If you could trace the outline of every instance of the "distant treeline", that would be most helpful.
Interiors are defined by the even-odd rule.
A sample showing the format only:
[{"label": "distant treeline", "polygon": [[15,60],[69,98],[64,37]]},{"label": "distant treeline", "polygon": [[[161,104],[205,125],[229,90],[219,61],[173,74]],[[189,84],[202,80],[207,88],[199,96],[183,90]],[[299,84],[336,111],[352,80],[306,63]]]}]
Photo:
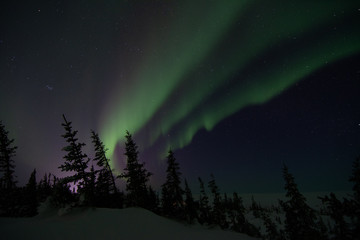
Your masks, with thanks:
[{"label": "distant treeline", "polygon": [[[31,217],[38,214],[38,206],[47,200],[55,208],[90,207],[120,208],[129,207],[142,207],[160,215],[190,224],[197,222],[210,227],[219,226],[223,229],[227,229],[265,239],[277,240],[330,239],[359,239],[360,233],[360,157],[354,161],[352,172],[349,180],[353,183],[353,193],[346,198],[340,200],[332,193],[328,196],[319,197],[322,201],[323,207],[319,210],[312,209],[307,203],[306,199],[299,191],[293,176],[284,164],[283,175],[285,181],[286,201],[279,201],[279,205],[268,208],[264,208],[252,198],[252,204],[248,209],[244,207],[242,199],[235,191],[231,197],[221,193],[212,174],[206,188],[204,182],[199,177],[200,195],[198,199],[194,199],[186,180],[182,180],[179,165],[172,151],[168,152],[167,160],[166,181],[161,187],[161,193],[155,191],[149,183],[149,177],[152,175],[138,159],[138,148],[130,133],[126,130],[125,154],[127,158],[126,167],[121,175],[115,175],[106,155],[107,150],[96,132],[91,129],[91,138],[94,146],[95,156],[92,160],[97,166],[89,165],[90,159],[83,151],[84,143],[79,142],[76,136],[78,131],[72,129],[71,123],[63,116],[65,133],[61,136],[66,140],[66,146],[61,149],[65,152],[63,164],[58,167],[63,171],[74,174],[63,178],[58,178],[51,174],[46,174],[38,183],[36,179],[36,169],[32,172],[28,182],[25,187],[17,187],[14,158],[17,148],[14,144],[14,139],[9,139],[4,125],[0,121],[0,217]],[[115,183],[117,178],[125,180],[126,184],[125,192],[119,190]],[[262,230],[250,222],[256,220],[261,221],[263,226]],[[77,186],[77,191],[71,191],[71,182]]]}]

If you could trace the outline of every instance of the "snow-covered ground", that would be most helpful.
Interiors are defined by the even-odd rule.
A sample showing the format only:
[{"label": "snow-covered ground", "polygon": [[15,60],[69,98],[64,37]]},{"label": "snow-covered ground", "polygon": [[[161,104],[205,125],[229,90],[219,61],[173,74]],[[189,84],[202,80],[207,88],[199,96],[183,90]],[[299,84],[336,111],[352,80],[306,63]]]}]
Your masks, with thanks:
[{"label": "snow-covered ground", "polygon": [[[214,239],[229,240],[236,239],[241,240],[256,239],[246,235],[234,232],[222,230],[218,228],[212,229],[198,224],[188,225],[171,220],[157,215],[144,209],[138,208],[116,209],[104,209],[100,208],[94,209],[63,209],[57,210],[49,208],[49,204],[45,203],[39,208],[40,215],[32,218],[0,218],[0,239],[44,239],[48,240],[65,239],[130,239],[144,239],[149,240],[154,239],[158,240],[167,239],[175,240],[180,239]],[[278,199],[284,199],[284,194],[241,194],[245,207],[251,206],[251,197],[253,196],[256,202],[260,203],[263,207],[278,206]],[[308,204],[318,210],[321,203],[317,196],[323,196],[330,193],[305,193]],[[258,227],[261,233],[265,235],[265,228],[261,220],[248,213],[247,216],[248,221]],[[336,192],[337,197],[340,198],[348,196],[349,192]],[[277,214],[273,213],[271,217],[274,222],[276,215],[280,217],[281,221],[285,221],[283,214]]]},{"label": "snow-covered ground", "polygon": [[161,240],[172,240],[183,239],[185,240],[196,239],[245,240],[256,239],[246,235],[229,231],[224,231],[220,229],[209,229],[200,225],[187,225],[161,217],[149,211],[139,208],[115,209],[72,209],[69,213],[62,214],[58,211],[48,209],[37,216],[33,218],[0,218],[0,239],[44,239],[48,240],[65,239],[117,239],[128,240],[132,239]]}]

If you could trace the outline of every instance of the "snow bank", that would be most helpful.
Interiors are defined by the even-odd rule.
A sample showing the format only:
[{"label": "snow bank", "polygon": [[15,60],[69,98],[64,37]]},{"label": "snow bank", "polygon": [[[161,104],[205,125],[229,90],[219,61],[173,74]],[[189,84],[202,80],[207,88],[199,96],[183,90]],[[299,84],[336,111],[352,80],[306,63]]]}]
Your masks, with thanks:
[{"label": "snow bank", "polygon": [[70,213],[60,216],[54,212],[54,214],[41,214],[33,218],[20,218],[16,219],[6,218],[0,218],[0,230],[2,239],[45,239],[49,240],[64,239],[121,239],[125,240],[138,239],[156,240],[199,239],[205,239],[209,240],[214,239],[233,240],[231,239],[244,240],[256,239],[246,235],[218,229],[208,229],[204,226],[194,225],[189,226],[158,216],[151,212],[140,208],[114,209],[101,209],[73,209]]}]

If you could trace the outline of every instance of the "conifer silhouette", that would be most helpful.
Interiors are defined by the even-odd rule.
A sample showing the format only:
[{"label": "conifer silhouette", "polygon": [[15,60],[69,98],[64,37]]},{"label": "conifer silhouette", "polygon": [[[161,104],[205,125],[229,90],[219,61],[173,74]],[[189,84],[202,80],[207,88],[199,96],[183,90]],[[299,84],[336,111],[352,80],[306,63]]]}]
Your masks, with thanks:
[{"label": "conifer silhouette", "polygon": [[346,221],[345,218],[347,207],[346,209],[346,204],[345,204],[338,199],[337,198],[334,193],[330,193],[330,195],[328,196],[323,197],[319,197],[325,207],[325,212],[333,219],[334,223],[330,228],[330,232],[333,236],[333,238],[331,239],[338,240],[342,239],[344,240],[348,240],[352,239],[351,235],[350,234],[349,225]]},{"label": "conifer silhouette", "polygon": [[36,170],[35,168],[33,172],[32,172],[28,182],[25,188],[25,201],[26,209],[24,215],[30,217],[37,215],[37,209],[38,205],[37,192],[36,173]]},{"label": "conifer silhouette", "polygon": [[360,236],[360,156],[353,162],[352,169],[352,175],[350,176],[349,181],[353,183],[353,195],[351,200],[346,203],[348,207],[349,214],[348,214],[351,218],[353,223],[352,232],[353,233],[351,233],[353,237]]},{"label": "conifer silhouette", "polygon": [[284,165],[283,170],[283,175],[285,182],[286,197],[289,199],[285,201],[280,201],[280,205],[285,213],[286,218],[285,223],[285,229],[286,233],[291,240],[310,239],[318,240],[323,238],[320,233],[316,228],[316,218],[315,211],[306,204],[306,199],[300,192],[295,181],[293,176],[289,172],[287,166]]},{"label": "conifer silhouette", "polygon": [[181,180],[180,176],[181,176],[179,165],[176,161],[176,159],[172,151],[173,150],[169,150],[167,158],[167,169],[166,182],[162,186],[162,207],[165,215],[178,218],[182,218],[184,201],[183,200],[182,195],[184,191],[181,187]]},{"label": "conifer silhouette", "polygon": [[126,132],[125,154],[127,157],[127,163],[123,173],[121,177],[126,179],[126,188],[127,194],[126,198],[127,206],[131,206],[146,207],[147,205],[146,201],[148,196],[147,191],[147,183],[149,180],[149,178],[152,174],[146,170],[143,163],[139,163],[138,158],[138,152],[136,143],[133,141],[132,136],[127,130]]},{"label": "conifer silhouette", "polygon": [[210,215],[210,211],[211,209],[209,205],[209,200],[205,191],[205,189],[204,184],[201,178],[199,176],[198,180],[200,184],[200,188],[199,207],[199,222],[202,224],[206,223],[208,224],[212,224]]},{"label": "conifer silhouette", "polygon": [[1,172],[2,176],[0,179],[0,188],[6,191],[12,191],[10,190],[16,187],[16,182],[14,172],[15,166],[13,158],[16,154],[16,150],[17,148],[18,147],[14,146],[13,147],[14,139],[9,139],[8,136],[9,131],[6,131],[5,127],[2,123],[0,120],[0,174]]},{"label": "conifer silhouette", "polygon": [[195,202],[190,188],[189,187],[187,182],[185,178],[184,183],[185,181],[185,216],[188,223],[193,223],[194,219],[197,218],[197,211]]},{"label": "conifer silhouette", "polygon": [[97,183],[103,187],[107,187],[105,185],[109,185],[109,193],[117,193],[117,187],[116,189],[115,179],[110,164],[110,160],[106,157],[106,153],[108,150],[100,139],[99,135],[92,130],[91,131],[91,135],[92,141],[94,145],[95,151],[95,158],[92,160],[96,161],[98,166],[102,168],[100,170],[101,178],[98,179],[101,179],[102,183]]},{"label": "conifer silhouette", "polygon": [[213,223],[218,225],[222,228],[227,228],[228,226],[226,219],[225,212],[223,208],[222,200],[220,194],[218,186],[216,185],[215,178],[213,174],[211,174],[211,179],[208,184],[208,186],[211,191],[213,199],[212,209],[211,214],[211,218]]},{"label": "conifer silhouette", "polygon": [[353,163],[352,170],[352,174],[348,180],[354,184],[352,190],[353,188],[353,197],[356,202],[360,204],[360,155]]},{"label": "conifer silhouette", "polygon": [[65,129],[65,134],[61,136],[65,138],[68,145],[61,149],[67,153],[64,157],[65,161],[60,167],[61,171],[71,172],[75,172],[74,176],[67,177],[63,180],[65,184],[69,182],[74,182],[74,184],[78,184],[78,193],[86,193],[88,185],[89,179],[89,173],[85,171],[88,167],[89,158],[87,160],[87,155],[82,152],[82,149],[85,145],[85,143],[79,143],[76,137],[78,131],[72,129],[71,122],[68,122],[64,114],[63,116],[64,122],[62,125]]},{"label": "conifer silhouette", "polygon": [[155,191],[150,185],[148,188],[148,195],[147,199],[148,199],[146,204],[147,204],[146,208],[151,211],[155,213],[158,213],[159,211],[159,199],[158,195]]},{"label": "conifer silhouette", "polygon": [[41,202],[46,200],[46,198],[50,196],[52,191],[51,180],[51,174],[47,174],[45,173],[43,178],[40,180],[38,185],[37,188],[39,200]]},{"label": "conifer silhouette", "polygon": [[238,232],[243,232],[244,227],[245,223],[245,208],[243,205],[242,198],[238,196],[238,195],[235,191],[233,194],[232,205],[230,214],[231,224],[231,229]]},{"label": "conifer silhouette", "polygon": [[19,203],[19,192],[16,186],[17,181],[14,173],[15,165],[13,158],[16,154],[17,147],[13,145],[15,139],[9,139],[8,135],[9,133],[5,128],[5,127],[0,120],[0,183],[0,216],[7,216],[5,217],[14,216],[18,216],[18,210],[16,205],[20,204]]}]

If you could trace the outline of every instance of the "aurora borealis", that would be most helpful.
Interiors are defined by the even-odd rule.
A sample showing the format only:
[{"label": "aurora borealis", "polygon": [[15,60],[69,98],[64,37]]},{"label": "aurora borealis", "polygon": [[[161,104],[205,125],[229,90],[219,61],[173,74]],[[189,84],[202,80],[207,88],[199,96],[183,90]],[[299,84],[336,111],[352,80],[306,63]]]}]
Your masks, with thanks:
[{"label": "aurora borealis", "polygon": [[[209,15],[201,16],[195,14],[192,20],[195,24],[189,26],[184,33],[180,30],[184,27],[176,23],[169,34],[158,38],[156,43],[166,40],[160,47],[156,44],[149,47],[152,51],[163,51],[159,58],[163,60],[158,65],[156,59],[146,62],[145,66],[152,65],[151,69],[144,67],[139,69],[140,74],[132,78],[139,86],[134,87],[128,94],[135,97],[134,107],[139,113],[130,115],[126,113],[127,108],[120,103],[127,104],[127,94],[120,94],[118,99],[110,103],[116,105],[110,109],[109,120],[104,123],[105,128],[104,133],[107,144],[111,150],[122,137],[123,133],[120,129],[130,129],[134,133],[142,128],[148,119],[157,114],[157,110],[164,104],[177,106],[165,115],[160,112],[155,118],[157,123],[151,123],[150,143],[163,134],[167,134],[175,124],[181,121],[193,112],[197,112],[185,124],[171,141],[170,145],[175,148],[182,147],[188,144],[199,129],[204,128],[211,130],[216,123],[245,106],[265,102],[316,69],[359,50],[359,34],[353,34],[354,29],[339,30],[349,35],[347,40],[342,39],[342,35],[332,36],[331,30],[316,38],[312,36],[314,32],[322,28],[317,26],[332,21],[335,5],[328,4],[324,9],[323,3],[313,6],[300,6],[307,10],[306,15],[291,3],[284,3],[281,10],[277,13],[267,14],[268,7],[249,4],[245,19],[260,17],[257,23],[249,22],[255,26],[249,26],[247,21],[241,22],[243,8],[246,2],[236,1],[234,5],[217,2],[210,4]],[[265,51],[270,46],[277,43],[288,44],[291,51],[281,58],[271,59],[272,64],[281,66],[286,58],[286,68],[278,69],[261,65],[260,69],[267,71],[266,76],[242,77],[241,70],[252,63],[254,56],[264,54],[263,58],[267,59]],[[224,84],[228,84],[237,72],[240,76],[231,83],[235,87],[229,97],[223,96],[218,101],[208,97]],[[199,61],[211,66],[222,66],[216,73],[209,73],[198,69]],[[233,27],[234,31],[227,30],[231,33],[240,31],[239,36],[227,36],[221,30]],[[203,101],[210,102],[211,109],[196,111]],[[299,42],[293,43],[286,38],[297,35],[302,45],[299,53]],[[179,85],[186,91],[174,97]],[[231,23],[228,18],[232,18],[234,12],[239,14]],[[143,97],[147,98],[150,91],[152,100],[147,102]],[[173,36],[181,35],[180,40],[172,40]],[[215,18],[222,20],[215,24],[211,24]],[[239,22],[240,26],[232,27],[234,21]],[[150,57],[159,57],[156,53]],[[190,71],[196,71],[195,76]],[[225,11],[226,18],[222,19]],[[287,21],[295,24],[286,24]],[[297,10],[298,14],[292,14]],[[174,57],[168,60],[168,56]],[[256,80],[256,86],[252,85]],[[218,11],[213,11],[212,7]],[[274,22],[269,24],[270,20]]]},{"label": "aurora borealis", "polygon": [[285,161],[307,191],[349,190],[347,179],[352,160],[359,154],[360,134],[359,94],[360,57],[359,4],[355,1],[118,1],[102,1],[53,2],[39,1],[20,4],[2,3],[0,42],[1,111],[0,118],[15,139],[18,146],[17,164],[19,180],[26,179],[35,166],[40,173],[51,172],[61,175],[56,167],[62,162],[61,114],[65,113],[79,131],[81,141],[87,143],[87,152],[91,156],[90,128],[99,132],[115,168],[120,171],[124,165],[122,152],[125,130],[131,131],[140,148],[141,158],[154,174],[154,185],[161,184],[166,151],[172,147],[188,182],[196,184],[196,179],[214,173],[223,189],[242,192],[282,191],[280,168]]}]

